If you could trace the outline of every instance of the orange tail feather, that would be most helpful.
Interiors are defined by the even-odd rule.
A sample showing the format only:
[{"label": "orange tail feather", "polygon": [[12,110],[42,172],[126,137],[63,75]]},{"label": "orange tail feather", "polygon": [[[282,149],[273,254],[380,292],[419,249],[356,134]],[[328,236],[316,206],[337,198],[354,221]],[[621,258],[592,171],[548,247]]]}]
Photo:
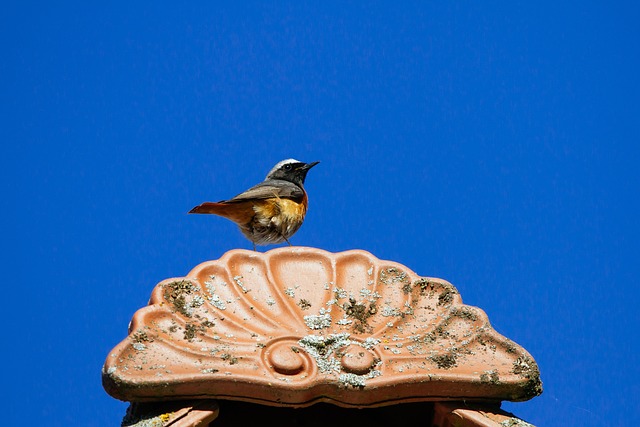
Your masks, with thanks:
[{"label": "orange tail feather", "polygon": [[194,207],[194,208],[189,211],[190,214],[213,214],[227,218],[239,224],[246,224],[251,221],[255,213],[251,202],[240,203],[210,202],[206,202]]}]

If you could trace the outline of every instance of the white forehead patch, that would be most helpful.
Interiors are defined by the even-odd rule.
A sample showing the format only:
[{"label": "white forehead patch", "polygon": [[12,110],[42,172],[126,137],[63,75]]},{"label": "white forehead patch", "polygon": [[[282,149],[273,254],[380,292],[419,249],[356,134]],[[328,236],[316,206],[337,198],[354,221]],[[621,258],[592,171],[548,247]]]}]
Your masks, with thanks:
[{"label": "white forehead patch", "polygon": [[286,159],[279,162],[271,169],[267,175],[267,177],[268,177],[283,166],[283,165],[291,163],[301,163],[300,161],[292,158],[290,159]]}]

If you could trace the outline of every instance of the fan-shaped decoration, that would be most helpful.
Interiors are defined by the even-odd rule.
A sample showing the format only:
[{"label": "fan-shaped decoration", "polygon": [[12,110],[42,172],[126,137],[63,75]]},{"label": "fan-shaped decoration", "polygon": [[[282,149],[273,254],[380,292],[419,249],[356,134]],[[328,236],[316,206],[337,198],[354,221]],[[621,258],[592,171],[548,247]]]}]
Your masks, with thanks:
[{"label": "fan-shaped decoration", "polygon": [[200,264],[185,277],[164,280],[155,287],[148,306],[136,312],[130,325],[129,336],[111,351],[103,368],[103,384],[108,393],[121,400],[134,401],[192,398],[234,399],[281,406],[305,406],[321,401],[348,407],[376,406],[415,401],[468,400],[527,400],[542,392],[537,364],[524,349],[493,330],[483,310],[463,304],[456,288],[445,280],[418,276],[406,267],[395,262],[383,261],[362,250],[331,253],[314,248],[286,247],[262,253],[240,250],[228,251],[221,259]]}]

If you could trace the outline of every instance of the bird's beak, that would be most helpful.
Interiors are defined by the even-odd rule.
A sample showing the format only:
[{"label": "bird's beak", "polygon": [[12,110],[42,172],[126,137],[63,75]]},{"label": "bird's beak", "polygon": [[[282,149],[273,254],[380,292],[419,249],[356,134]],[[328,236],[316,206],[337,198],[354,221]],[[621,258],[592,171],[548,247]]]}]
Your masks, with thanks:
[{"label": "bird's beak", "polygon": [[316,161],[314,162],[305,164],[302,168],[305,170],[307,170],[311,169],[311,168],[321,162],[317,161]]}]

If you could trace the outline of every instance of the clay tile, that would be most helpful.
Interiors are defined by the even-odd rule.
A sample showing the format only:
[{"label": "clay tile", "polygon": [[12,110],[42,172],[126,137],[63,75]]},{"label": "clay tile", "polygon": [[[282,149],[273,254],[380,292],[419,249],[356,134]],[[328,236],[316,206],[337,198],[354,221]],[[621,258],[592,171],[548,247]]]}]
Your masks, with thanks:
[{"label": "clay tile", "polygon": [[130,405],[124,418],[121,424],[122,427],[186,427],[207,426],[218,417],[219,411],[219,407],[216,401],[210,400],[194,400],[188,401],[138,403],[134,403]]},{"label": "clay tile", "polygon": [[327,402],[346,407],[368,407],[420,401],[467,400],[528,400],[542,392],[538,368],[534,360],[523,348],[496,332],[481,309],[463,304],[460,294],[453,285],[441,279],[419,276],[402,264],[378,259],[368,252],[357,250],[334,253],[312,248],[288,247],[262,253],[234,249],[219,259],[200,264],[185,277],[164,280],[154,288],[148,306],[136,312],[130,324],[129,335],[109,353],[103,368],[103,386],[115,398],[133,402],[201,398],[240,400],[268,405],[302,407],[318,402]]}]

